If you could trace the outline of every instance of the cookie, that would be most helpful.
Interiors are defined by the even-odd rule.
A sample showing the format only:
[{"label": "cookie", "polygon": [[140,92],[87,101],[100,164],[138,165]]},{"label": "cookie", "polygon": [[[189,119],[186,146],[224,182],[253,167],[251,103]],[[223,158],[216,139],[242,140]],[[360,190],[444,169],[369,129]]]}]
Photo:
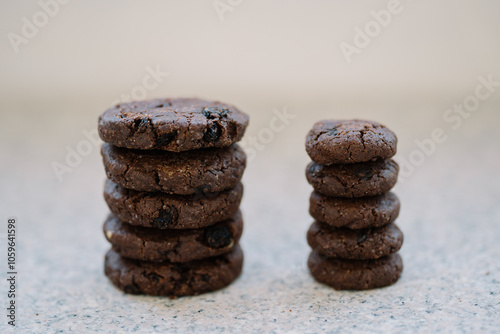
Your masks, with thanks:
[{"label": "cookie", "polygon": [[145,261],[158,262],[168,261],[173,262],[187,262],[217,256],[231,251],[240,238],[243,230],[243,221],[240,211],[234,217],[202,229],[178,230],[161,230],[130,225],[122,222],[115,216],[110,214],[104,223],[103,230],[107,239],[112,245],[113,249],[123,257]]},{"label": "cookie", "polygon": [[351,229],[359,229],[384,226],[395,221],[399,214],[400,210],[400,202],[398,198],[395,194],[390,192],[377,196],[357,198],[351,198],[331,197],[323,195],[317,192],[311,192],[309,211],[312,217],[317,220],[333,227],[345,227]]},{"label": "cookie", "polygon": [[134,149],[157,149],[178,152],[211,147],[225,147],[241,140],[249,121],[249,116],[232,106],[221,103],[193,98],[176,98],[174,99],[158,99],[118,104],[105,111],[99,118],[98,129],[101,139],[116,146]]},{"label": "cookie", "polygon": [[246,162],[246,156],[244,152],[238,145],[234,144],[228,147],[216,149],[215,148],[183,152],[179,153],[155,150],[129,150],[104,143],[101,149],[104,164],[108,178],[120,185],[128,189],[151,192],[158,191],[181,195],[190,195],[198,193],[217,192],[233,188],[238,184],[243,174]]},{"label": "cookie", "polygon": [[238,245],[233,251],[217,257],[185,263],[174,263],[166,262],[156,263],[127,259],[120,256],[117,252],[110,250],[105,257],[105,273],[115,286],[126,293],[135,294],[142,294],[158,296],[182,296],[195,295],[220,289],[230,284],[240,275],[243,263],[243,253]]},{"label": "cookie", "polygon": [[375,122],[360,120],[348,120],[344,121],[334,120],[324,120],[315,123],[313,127],[308,134],[306,140],[306,150],[312,160],[317,163],[326,165],[335,164],[344,164],[366,162],[381,159],[387,159],[392,157],[396,154],[397,138],[395,134],[385,126]]},{"label": "cookie", "polygon": [[334,228],[324,224],[314,222],[310,227],[307,233],[307,241],[311,248],[321,256],[345,259],[376,259],[396,252],[401,248],[403,241],[403,234],[395,224],[390,224],[382,227],[356,230],[344,228]]},{"label": "cookie", "polygon": [[312,162],[306,167],[306,176],[308,181],[318,193],[329,196],[350,198],[379,195],[387,192],[393,188],[397,181],[399,170],[398,164],[392,160],[378,160],[378,161],[355,164],[340,164],[327,166]]},{"label": "cookie", "polygon": [[403,263],[401,257],[396,253],[374,260],[347,260],[330,258],[326,258],[313,251],[309,256],[308,265],[312,275],[316,280],[332,287],[338,290],[364,290],[384,287],[394,284],[399,278],[403,269]]},{"label": "cookie", "polygon": [[124,188],[108,179],[105,184],[104,195],[105,200],[112,213],[122,221],[135,226],[142,226],[163,229],[191,229],[204,227],[232,217],[237,211],[243,195],[243,185],[239,183],[233,188],[217,193],[201,193],[187,196],[175,195],[159,192],[141,192]]}]

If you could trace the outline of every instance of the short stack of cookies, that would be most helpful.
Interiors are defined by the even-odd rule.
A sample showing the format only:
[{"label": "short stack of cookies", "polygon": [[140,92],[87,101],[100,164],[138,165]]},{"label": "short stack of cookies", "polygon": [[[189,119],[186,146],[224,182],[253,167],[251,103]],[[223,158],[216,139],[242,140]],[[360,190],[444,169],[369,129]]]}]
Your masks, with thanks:
[{"label": "short stack of cookies", "polygon": [[339,290],[361,290],[384,287],[395,283],[399,278],[403,269],[402,259],[396,252],[401,248],[403,241],[403,234],[394,223],[399,214],[400,206],[399,199],[390,191],[396,183],[399,170],[397,163],[391,159],[396,153],[397,139],[394,133],[384,126],[376,122],[357,120],[344,121],[327,120],[317,122],[309,133],[306,140],[306,150],[312,160],[306,170],[307,181],[315,188],[310,198],[310,214],[315,219],[307,234],[307,240],[312,249],[308,262],[309,269],[316,280]]},{"label": "short stack of cookies", "polygon": [[241,139],[248,124],[248,116],[231,105],[191,98],[174,99],[159,99],[119,104],[105,111],[99,118],[98,130],[103,142],[101,152],[107,176],[104,195],[111,212],[104,224],[104,234],[113,247],[105,256],[105,273],[115,286],[127,293],[136,294],[179,296],[194,295],[219,289],[228,285],[238,277],[242,269],[243,255],[238,243],[243,229],[243,222],[239,207],[244,188],[240,182],[246,163],[246,155],[236,143]]}]

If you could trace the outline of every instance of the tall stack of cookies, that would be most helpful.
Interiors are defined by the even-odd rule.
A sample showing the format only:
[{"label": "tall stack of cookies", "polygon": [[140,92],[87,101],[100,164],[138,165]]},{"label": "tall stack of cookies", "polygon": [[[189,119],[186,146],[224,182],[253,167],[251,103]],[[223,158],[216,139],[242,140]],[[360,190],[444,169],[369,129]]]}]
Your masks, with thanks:
[{"label": "tall stack of cookies", "polygon": [[380,123],[358,120],[344,121],[326,120],[315,123],[306,140],[306,150],[312,160],[306,170],[307,181],[315,188],[310,198],[310,214],[315,219],[307,234],[307,240],[312,249],[308,262],[309,269],[316,280],[339,290],[362,290],[383,287],[395,283],[399,278],[403,269],[402,259],[396,252],[401,248],[403,241],[403,234],[394,223],[399,214],[400,203],[396,195],[390,192],[396,183],[399,170],[397,163],[391,159],[396,153],[397,139],[394,133]]},{"label": "tall stack of cookies", "polygon": [[159,99],[119,104],[107,110],[100,116],[98,127],[103,142],[101,152],[108,180],[105,185],[104,197],[111,211],[104,224],[104,234],[113,247],[105,256],[105,273],[116,287],[128,293],[135,294],[181,296],[198,294],[219,289],[228,285],[238,277],[242,268],[243,254],[238,244],[244,226],[239,208],[244,188],[240,181],[245,168],[246,156],[242,149],[236,144],[242,137],[248,124],[248,116],[234,107],[221,103],[189,98],[182,99]]}]

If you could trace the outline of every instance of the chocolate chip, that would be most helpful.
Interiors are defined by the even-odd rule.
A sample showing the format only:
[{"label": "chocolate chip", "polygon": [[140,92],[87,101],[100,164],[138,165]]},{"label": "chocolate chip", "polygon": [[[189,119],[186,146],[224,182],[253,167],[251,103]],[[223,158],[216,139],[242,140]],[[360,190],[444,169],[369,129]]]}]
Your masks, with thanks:
[{"label": "chocolate chip", "polygon": [[359,244],[366,240],[367,236],[366,233],[362,233],[364,234],[359,234],[357,239],[357,243]]},{"label": "chocolate chip", "polygon": [[173,206],[170,206],[165,209],[161,209],[158,215],[159,216],[154,219],[154,227],[162,229],[164,229],[171,225],[176,223],[178,218],[178,213],[177,209]]},{"label": "chocolate chip", "polygon": [[337,128],[335,127],[333,128],[329,130],[328,129],[328,134],[331,136],[336,136],[339,132]]},{"label": "chocolate chip", "polygon": [[213,119],[216,117],[212,115],[214,114],[213,113],[212,109],[214,108],[204,108],[202,112],[204,116],[208,119]]},{"label": "chocolate chip", "polygon": [[210,280],[210,276],[206,274],[202,274],[201,277],[201,279],[205,282],[209,282]]},{"label": "chocolate chip", "polygon": [[205,107],[202,112],[204,116],[208,119],[222,118],[227,116],[227,114],[229,110],[225,108],[211,107]]},{"label": "chocolate chip", "polygon": [[211,125],[205,130],[204,135],[203,137],[205,141],[209,142],[214,143],[218,141],[221,135],[222,131],[220,127],[217,123],[214,123]]},{"label": "chocolate chip", "polygon": [[322,167],[318,164],[312,163],[314,164],[310,164],[308,168],[309,169],[309,173],[314,174],[319,172],[321,168]]},{"label": "chocolate chip", "polygon": [[146,131],[149,121],[149,119],[145,118],[139,118],[134,120],[134,127],[136,130],[136,132],[140,132],[141,133]]},{"label": "chocolate chip", "polygon": [[172,103],[171,102],[167,102],[163,104],[160,104],[154,107],[155,108],[160,108],[172,106]]},{"label": "chocolate chip", "polygon": [[164,277],[153,272],[151,272],[147,273],[143,272],[143,276],[152,281],[155,283],[157,283]]},{"label": "chocolate chip", "polygon": [[161,135],[156,141],[156,146],[158,147],[162,147],[166,146],[171,142],[174,140],[177,135],[177,131],[173,131],[173,132],[166,133]]},{"label": "chocolate chip", "polygon": [[367,168],[365,169],[357,170],[355,173],[355,175],[359,178],[364,180],[365,181],[370,181],[368,180],[372,179],[373,175],[372,169]]},{"label": "chocolate chip", "polygon": [[227,226],[216,226],[208,229],[205,233],[205,239],[210,248],[222,248],[228,246],[232,243],[232,235]]}]

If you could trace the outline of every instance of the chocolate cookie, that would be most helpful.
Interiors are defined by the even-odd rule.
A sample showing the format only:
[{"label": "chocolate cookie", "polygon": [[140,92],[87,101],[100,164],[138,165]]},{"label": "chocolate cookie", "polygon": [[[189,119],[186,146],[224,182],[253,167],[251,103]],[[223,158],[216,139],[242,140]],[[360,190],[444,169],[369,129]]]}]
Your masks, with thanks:
[{"label": "chocolate cookie", "polygon": [[195,295],[220,289],[228,285],[236,279],[241,272],[243,263],[243,254],[239,246],[235,246],[233,251],[217,257],[185,263],[173,263],[167,262],[157,263],[134,260],[124,258],[112,250],[107,253],[105,259],[105,273],[116,287],[129,294],[142,294],[160,296],[180,296]]},{"label": "chocolate cookie", "polygon": [[130,225],[122,222],[114,215],[110,214],[104,224],[103,229],[105,236],[112,245],[114,250],[122,256],[128,258],[146,261],[157,262],[169,261],[174,262],[187,262],[217,256],[231,251],[240,238],[243,230],[243,223],[240,211],[234,217],[202,229],[178,230],[161,230]]},{"label": "chocolate cookie", "polygon": [[324,120],[316,123],[308,134],[306,141],[306,150],[312,160],[317,163],[326,165],[337,164],[357,163],[390,158],[396,154],[397,138],[395,134],[385,126],[375,122],[360,120],[348,120],[344,121],[332,120]]},{"label": "chocolate cookie", "polygon": [[378,161],[355,164],[340,164],[327,166],[311,162],[306,169],[306,176],[308,181],[316,191],[324,195],[338,197],[344,197],[349,198],[379,195],[389,191],[396,184],[399,171],[399,166],[394,160],[379,160]]},{"label": "chocolate cookie", "polygon": [[177,152],[203,148],[229,146],[242,138],[249,121],[248,115],[231,106],[222,103],[193,98],[177,98],[175,99],[157,99],[119,104],[107,110],[99,117],[98,130],[102,140],[119,147],[134,149],[158,149]]},{"label": "chocolate cookie", "polygon": [[208,226],[231,217],[237,212],[243,193],[243,186],[240,182],[236,187],[219,193],[202,193],[184,196],[178,195],[172,195],[160,192],[141,192],[124,188],[108,179],[105,184],[104,197],[111,211],[122,221],[135,226],[142,226],[163,229],[190,229]]},{"label": "chocolate cookie", "polygon": [[403,269],[403,263],[401,257],[396,253],[374,260],[347,260],[330,258],[326,258],[313,251],[309,256],[308,265],[312,275],[316,280],[332,287],[338,290],[364,290],[384,287],[394,284],[399,278]]},{"label": "chocolate cookie", "polygon": [[160,191],[168,193],[183,195],[190,195],[198,193],[217,192],[236,187],[241,178],[246,165],[246,156],[243,150],[235,144],[228,147],[216,149],[215,148],[183,152],[179,153],[155,150],[132,150],[121,148],[106,143],[102,145],[101,153],[108,178],[126,188],[141,191]]},{"label": "chocolate cookie", "polygon": [[309,211],[312,217],[319,221],[334,227],[345,227],[351,229],[359,229],[384,226],[395,221],[399,214],[400,208],[400,203],[398,197],[394,194],[390,192],[380,195],[371,197],[353,198],[345,198],[324,196],[317,192],[311,192]]},{"label": "chocolate cookie", "polygon": [[395,224],[391,224],[377,228],[354,230],[343,228],[335,228],[314,221],[307,233],[307,240],[311,248],[321,256],[345,259],[376,259],[396,252],[401,248],[403,241],[403,234]]}]

